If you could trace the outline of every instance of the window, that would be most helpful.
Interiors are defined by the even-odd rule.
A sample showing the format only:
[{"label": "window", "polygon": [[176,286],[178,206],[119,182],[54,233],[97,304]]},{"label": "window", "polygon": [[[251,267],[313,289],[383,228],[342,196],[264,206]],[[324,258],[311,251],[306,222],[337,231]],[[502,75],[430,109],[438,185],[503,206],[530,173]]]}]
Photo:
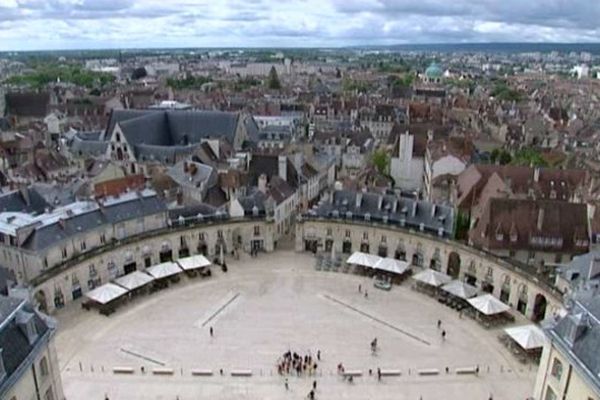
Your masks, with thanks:
[{"label": "window", "polygon": [[550,386],[547,386],[545,398],[545,400],[556,400],[557,398],[556,394],[555,393]]},{"label": "window", "polygon": [[363,232],[363,240],[368,240],[368,232]]},{"label": "window", "polygon": [[92,278],[97,276],[97,272],[94,264],[91,264],[89,267],[89,276]]},{"label": "window", "polygon": [[63,248],[62,249],[62,258],[65,259],[66,259],[68,255],[67,248],[65,247]]},{"label": "window", "polygon": [[350,230],[346,230],[345,232],[345,236],[346,238],[350,238],[351,237],[351,233]]},{"label": "window", "polygon": [[381,238],[381,243],[387,243],[387,238],[384,234]]},{"label": "window", "polygon": [[223,239],[223,232],[222,230],[218,230],[217,233],[217,235],[219,239]]},{"label": "window", "polygon": [[562,261],[562,254],[558,253],[556,254],[555,255],[555,263],[561,263]]},{"label": "window", "polygon": [[48,268],[48,261],[47,257],[44,257],[43,262],[43,266],[44,268]]},{"label": "window", "polygon": [[551,375],[558,380],[560,380],[562,376],[563,370],[562,362],[556,358],[554,358],[551,371]]},{"label": "window", "polygon": [[204,241],[205,239],[205,234],[201,232],[200,234],[199,232],[199,239],[200,241]]},{"label": "window", "polygon": [[187,247],[186,244],[186,240],[185,236],[181,235],[183,236],[180,236],[180,247],[184,248]]},{"label": "window", "polygon": [[327,228],[327,236],[332,236],[332,228]]},{"label": "window", "polygon": [[85,241],[81,241],[80,246],[81,250],[84,251],[86,250],[86,245]]},{"label": "window", "polygon": [[105,244],[106,242],[106,238],[104,233],[101,233],[100,236],[100,242],[101,244]]},{"label": "window", "polygon": [[45,356],[41,359],[40,364],[40,373],[42,377],[44,377],[48,376],[49,373],[48,366],[47,358]]},{"label": "window", "polygon": [[254,226],[254,236],[259,236],[260,234],[260,226]]}]

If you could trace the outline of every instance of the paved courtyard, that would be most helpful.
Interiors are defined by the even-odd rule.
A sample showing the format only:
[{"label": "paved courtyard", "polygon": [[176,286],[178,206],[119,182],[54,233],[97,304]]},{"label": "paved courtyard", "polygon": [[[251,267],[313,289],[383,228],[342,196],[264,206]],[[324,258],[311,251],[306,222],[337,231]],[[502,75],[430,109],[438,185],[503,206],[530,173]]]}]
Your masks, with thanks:
[{"label": "paved courtyard", "polygon": [[[109,317],[81,310],[77,302],[58,314],[60,327],[56,342],[66,396],[70,400],[104,399],[105,393],[112,400],[157,399],[278,399],[305,399],[315,378],[318,382],[316,399],[487,400],[491,392],[495,400],[523,400],[531,394],[536,371],[520,365],[501,345],[496,338],[498,331],[486,331],[471,320],[459,319],[457,313],[427,297],[410,289],[410,280],[388,292],[377,290],[367,278],[342,273],[315,271],[313,256],[286,251],[252,257],[244,256],[240,261],[230,261],[228,274],[213,267],[213,278],[182,281],[163,291],[143,297],[121,307]],[[302,354],[322,352],[317,378],[289,376],[289,392],[284,389],[284,378],[277,375],[276,360],[288,349]],[[347,369],[363,370],[364,376],[349,384],[336,374],[336,367],[341,361]],[[368,376],[368,368],[377,368],[402,370],[400,377],[388,377],[379,382],[375,376]],[[444,369],[480,365],[480,376],[446,374]],[[230,377],[229,372],[235,369],[252,369],[253,377]],[[416,370],[437,367],[442,373],[437,376],[418,376]],[[191,376],[191,369],[212,369],[216,374],[211,377]],[[135,367],[134,375],[114,375],[112,367]],[[156,376],[150,372],[155,368],[173,368],[174,376]],[[447,340],[442,342],[436,323],[440,318],[447,333]],[[379,353],[372,356],[369,344],[377,336],[379,344]],[[359,283],[368,290],[368,299],[358,293]],[[214,338],[209,335],[209,326],[214,327]]]}]

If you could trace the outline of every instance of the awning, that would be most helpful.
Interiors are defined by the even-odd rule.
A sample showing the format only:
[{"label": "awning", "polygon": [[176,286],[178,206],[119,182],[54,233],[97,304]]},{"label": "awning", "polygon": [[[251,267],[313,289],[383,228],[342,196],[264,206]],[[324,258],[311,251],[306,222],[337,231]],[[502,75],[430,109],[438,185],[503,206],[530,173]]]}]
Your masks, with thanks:
[{"label": "awning", "polygon": [[148,273],[157,279],[165,278],[182,272],[180,268],[176,263],[172,262],[165,262],[148,268],[146,271]]},{"label": "awning", "polygon": [[492,315],[502,313],[510,310],[510,307],[499,300],[490,294],[486,294],[467,300],[473,307],[482,313],[486,315]]},{"label": "awning", "polygon": [[477,295],[477,288],[464,282],[457,280],[452,281],[446,284],[441,287],[442,290],[450,294],[463,299],[468,299],[473,297]]},{"label": "awning", "polygon": [[118,285],[124,288],[129,290],[133,290],[143,286],[155,280],[155,278],[151,276],[146,273],[139,271],[135,271],[116,279],[115,282]]},{"label": "awning", "polygon": [[523,325],[525,326],[513,327],[504,329],[505,333],[509,336],[521,347],[526,350],[529,350],[537,348],[543,347],[546,341],[546,338],[544,333],[541,329],[534,325]]},{"label": "awning", "polygon": [[181,258],[176,261],[183,270],[191,270],[204,267],[211,265],[211,262],[203,255],[195,255],[189,257]]},{"label": "awning", "polygon": [[394,273],[398,274],[402,274],[408,270],[409,266],[407,262],[391,258],[386,257],[381,259],[375,264],[374,268],[376,269]]},{"label": "awning", "polygon": [[350,264],[360,265],[366,267],[373,268],[380,259],[381,261],[381,257],[361,252],[355,252],[348,258],[347,263]]},{"label": "awning", "polygon": [[126,294],[128,290],[121,287],[112,283],[107,283],[85,294],[85,296],[97,303],[105,304],[118,298]]},{"label": "awning", "polygon": [[442,285],[451,281],[451,277],[447,275],[437,271],[431,269],[427,269],[413,276],[413,279],[431,286],[437,287]]}]

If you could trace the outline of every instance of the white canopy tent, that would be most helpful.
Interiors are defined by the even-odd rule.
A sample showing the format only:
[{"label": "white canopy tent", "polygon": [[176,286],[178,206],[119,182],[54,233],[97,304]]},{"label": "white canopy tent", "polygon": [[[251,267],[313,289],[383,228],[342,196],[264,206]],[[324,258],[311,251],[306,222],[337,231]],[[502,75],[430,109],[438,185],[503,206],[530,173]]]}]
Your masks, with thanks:
[{"label": "white canopy tent", "polygon": [[417,280],[417,281],[431,286],[438,287],[442,285],[451,281],[451,277],[447,275],[437,271],[431,269],[427,269],[413,276],[413,279]]},{"label": "white canopy tent", "polygon": [[364,266],[369,268],[373,268],[381,259],[381,257],[361,252],[355,252],[348,258],[347,263],[350,264],[354,264]]},{"label": "white canopy tent", "polygon": [[442,286],[441,289],[446,292],[454,296],[458,297],[462,299],[468,299],[477,295],[477,288],[464,282],[458,280],[454,280]]},{"label": "white canopy tent", "polygon": [[402,274],[408,270],[409,266],[407,262],[386,257],[387,258],[382,258],[375,264],[374,269],[376,269],[394,273],[398,274]]},{"label": "white canopy tent", "polygon": [[210,266],[211,262],[203,255],[194,255],[189,257],[181,258],[176,261],[182,269],[187,271],[205,267]]},{"label": "white canopy tent", "polygon": [[182,272],[181,268],[177,264],[173,262],[163,262],[165,263],[158,264],[148,268],[146,272],[153,276],[156,279],[160,279],[168,277]]},{"label": "white canopy tent", "polygon": [[112,283],[107,283],[85,294],[86,297],[95,302],[101,304],[105,304],[110,302],[126,294],[128,290]]},{"label": "white canopy tent", "polygon": [[505,333],[509,336],[521,347],[526,350],[529,350],[538,348],[543,347],[546,342],[546,338],[544,332],[540,328],[535,325],[530,324],[522,326],[507,328],[504,329]]},{"label": "white canopy tent", "polygon": [[135,271],[116,279],[115,282],[118,285],[128,290],[134,290],[143,286],[155,280],[155,278],[143,272],[139,271]]},{"label": "white canopy tent", "polygon": [[486,315],[490,315],[499,314],[510,310],[510,306],[505,304],[490,294],[486,294],[473,298],[467,300],[475,309]]}]

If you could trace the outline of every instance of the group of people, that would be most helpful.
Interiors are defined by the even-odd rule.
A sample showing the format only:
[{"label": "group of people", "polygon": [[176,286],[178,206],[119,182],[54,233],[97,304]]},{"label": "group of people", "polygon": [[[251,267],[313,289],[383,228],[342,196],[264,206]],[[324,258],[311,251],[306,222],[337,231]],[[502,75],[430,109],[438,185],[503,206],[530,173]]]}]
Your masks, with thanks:
[{"label": "group of people", "polygon": [[320,361],[321,355],[320,349],[317,352],[316,360],[309,353],[303,356],[295,352],[292,352],[288,350],[279,360],[277,364],[279,375],[287,375],[295,373],[298,377],[303,374],[312,375],[317,372],[318,363],[315,361]]}]

